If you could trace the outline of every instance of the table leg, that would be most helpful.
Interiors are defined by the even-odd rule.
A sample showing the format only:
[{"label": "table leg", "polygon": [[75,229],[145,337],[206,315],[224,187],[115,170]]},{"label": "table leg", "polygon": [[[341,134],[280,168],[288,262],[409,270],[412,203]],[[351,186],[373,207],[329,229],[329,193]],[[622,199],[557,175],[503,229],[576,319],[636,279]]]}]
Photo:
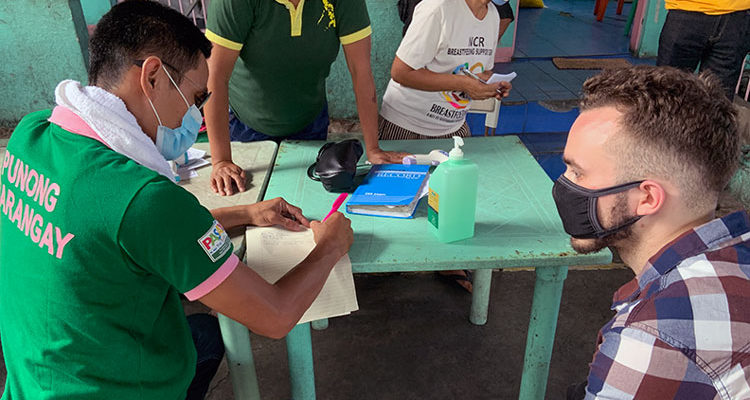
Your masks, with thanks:
[{"label": "table leg", "polygon": [[492,277],[492,269],[479,269],[474,271],[473,270],[472,295],[472,300],[470,316],[470,322],[476,325],[482,325],[486,324],[487,320],[490,293]]},{"label": "table leg", "polygon": [[329,320],[326,318],[318,320],[312,321],[311,320],[311,325],[312,329],[319,331],[327,329],[329,325]]},{"label": "table leg", "polygon": [[218,315],[222,338],[224,343],[229,373],[232,384],[235,399],[240,400],[260,400],[260,395],[251,347],[249,331],[245,326],[221,314]]},{"label": "table leg", "polygon": [[311,337],[310,323],[297,324],[289,333],[286,338],[292,397],[293,400],[312,400],[316,399]]},{"label": "table leg", "polygon": [[536,279],[528,331],[519,399],[524,400],[544,399],[545,395],[551,357],[564,281],[567,276],[568,270],[567,266],[557,267],[535,268]]}]

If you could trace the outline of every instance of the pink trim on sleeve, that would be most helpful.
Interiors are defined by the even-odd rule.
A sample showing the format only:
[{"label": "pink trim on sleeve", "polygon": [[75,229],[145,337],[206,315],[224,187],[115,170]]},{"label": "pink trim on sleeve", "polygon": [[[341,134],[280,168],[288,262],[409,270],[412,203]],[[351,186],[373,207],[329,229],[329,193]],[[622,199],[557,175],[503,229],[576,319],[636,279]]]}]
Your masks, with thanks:
[{"label": "pink trim on sleeve", "polygon": [[66,107],[60,106],[56,106],[53,110],[51,115],[48,121],[57,125],[67,131],[99,141],[109,147],[102,139],[82,118]]},{"label": "pink trim on sleeve", "polygon": [[233,253],[211,276],[194,288],[184,294],[188,300],[193,301],[198,299],[206,295],[220,285],[236,268],[239,264],[239,258]]}]

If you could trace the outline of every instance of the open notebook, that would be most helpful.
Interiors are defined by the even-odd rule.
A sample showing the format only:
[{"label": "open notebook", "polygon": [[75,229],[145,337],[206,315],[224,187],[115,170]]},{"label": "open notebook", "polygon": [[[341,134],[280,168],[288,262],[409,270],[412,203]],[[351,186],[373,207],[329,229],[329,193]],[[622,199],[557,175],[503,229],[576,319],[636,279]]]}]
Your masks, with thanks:
[{"label": "open notebook", "polygon": [[[308,230],[301,232],[294,232],[275,227],[249,227],[246,232],[247,264],[269,283],[274,283],[300,262],[311,252],[315,245],[312,230]],[[302,317],[298,323],[303,323],[315,320],[349,314],[358,309],[350,259],[347,253],[333,268],[319,295]]]}]

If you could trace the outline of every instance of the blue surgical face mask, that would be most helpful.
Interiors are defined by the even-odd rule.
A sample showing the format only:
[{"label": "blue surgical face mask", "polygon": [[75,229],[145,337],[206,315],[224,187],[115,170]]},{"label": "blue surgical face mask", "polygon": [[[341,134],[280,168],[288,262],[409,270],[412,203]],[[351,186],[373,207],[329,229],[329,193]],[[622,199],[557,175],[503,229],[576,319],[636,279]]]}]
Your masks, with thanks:
[{"label": "blue surgical face mask", "polygon": [[198,108],[194,105],[190,106],[185,97],[163,64],[162,67],[170,80],[188,107],[188,109],[183,117],[181,125],[174,129],[164,126],[151,100],[148,100],[156,116],[158,123],[157,134],[155,144],[159,152],[168,160],[172,160],[176,159],[185,153],[195,142],[202,123],[202,116]]}]

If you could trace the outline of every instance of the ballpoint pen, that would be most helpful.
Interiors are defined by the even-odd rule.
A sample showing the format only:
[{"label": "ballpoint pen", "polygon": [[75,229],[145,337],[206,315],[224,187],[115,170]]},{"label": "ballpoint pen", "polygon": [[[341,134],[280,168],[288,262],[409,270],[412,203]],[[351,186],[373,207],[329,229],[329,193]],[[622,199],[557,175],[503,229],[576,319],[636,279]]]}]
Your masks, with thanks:
[{"label": "ballpoint pen", "polygon": [[323,222],[334,213],[338,210],[348,196],[348,193],[341,193],[336,199],[333,204],[329,213],[325,216],[321,222]]}]

